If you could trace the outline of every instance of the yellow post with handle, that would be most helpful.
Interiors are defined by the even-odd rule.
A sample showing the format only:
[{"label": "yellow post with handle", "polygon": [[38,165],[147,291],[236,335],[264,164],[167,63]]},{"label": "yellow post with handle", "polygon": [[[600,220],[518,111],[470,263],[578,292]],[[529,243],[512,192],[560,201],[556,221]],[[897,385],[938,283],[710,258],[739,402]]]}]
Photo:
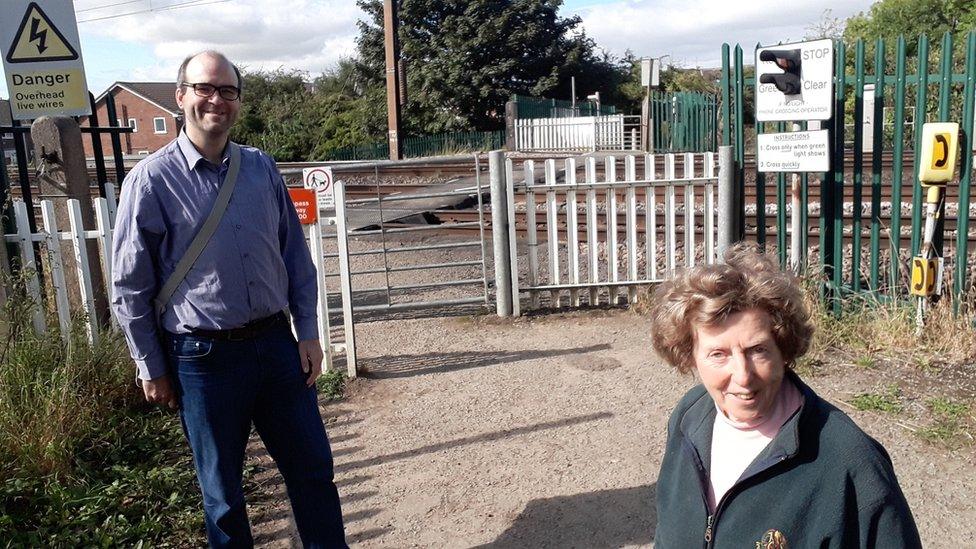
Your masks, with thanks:
[{"label": "yellow post with handle", "polygon": [[945,195],[944,191],[947,184],[954,179],[958,148],[959,123],[924,123],[922,131],[922,146],[918,160],[919,178],[922,187],[926,192],[926,216],[920,254],[912,259],[910,294],[917,296],[917,326],[920,330],[924,325],[926,305],[931,297],[940,293],[943,268],[943,259],[935,256],[933,243],[940,207]]}]

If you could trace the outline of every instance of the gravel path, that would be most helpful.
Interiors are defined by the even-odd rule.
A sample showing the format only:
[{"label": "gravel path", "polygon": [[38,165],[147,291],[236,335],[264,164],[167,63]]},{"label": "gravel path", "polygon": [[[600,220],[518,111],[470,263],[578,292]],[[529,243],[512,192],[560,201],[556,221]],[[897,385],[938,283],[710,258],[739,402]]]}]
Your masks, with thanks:
[{"label": "gravel path", "polygon": [[[346,400],[322,408],[335,453],[337,477],[350,545],[361,547],[650,547],[653,542],[655,480],[662,455],[668,413],[694,380],[676,375],[651,355],[645,319],[627,311],[592,310],[504,320],[491,316],[447,317],[364,323],[357,328],[364,374],[349,384]],[[976,489],[974,446],[952,451],[924,442],[890,416],[845,408],[866,431],[879,440],[889,451],[927,547],[974,547],[971,525],[976,519],[971,495]],[[263,546],[288,547],[296,538],[283,488],[258,442],[253,443],[250,461],[258,489],[250,496],[256,541]],[[832,364],[806,381],[822,395],[843,406],[852,394],[885,384],[885,373]]]}]

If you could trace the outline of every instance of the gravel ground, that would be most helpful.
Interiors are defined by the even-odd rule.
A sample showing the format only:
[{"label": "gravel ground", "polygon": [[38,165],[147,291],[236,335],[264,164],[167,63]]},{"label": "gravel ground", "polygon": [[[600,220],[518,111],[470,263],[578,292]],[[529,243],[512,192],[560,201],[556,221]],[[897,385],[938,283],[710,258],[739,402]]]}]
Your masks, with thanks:
[{"label": "gravel ground", "polygon": [[[516,319],[501,319],[475,306],[430,312],[356,314],[360,376],[349,383],[345,400],[322,405],[333,448],[348,540],[355,547],[650,547],[653,543],[655,482],[665,442],[667,417],[682,394],[696,383],[665,366],[651,353],[646,318],[620,308],[537,313]],[[925,403],[930,396],[947,396],[970,404],[970,417],[976,409],[976,366],[943,370],[888,363],[871,368],[850,365],[857,357],[837,356],[808,368],[803,378],[819,393],[843,409],[888,449],[927,547],[976,547],[969,525],[976,520],[971,494],[976,490],[976,446],[969,439],[954,450],[922,440],[915,432],[930,423]],[[298,545],[283,484],[258,439],[250,446],[248,463],[253,473],[249,501],[257,545],[273,547]],[[901,388],[905,407],[899,415],[856,411],[849,403],[857,393],[887,391],[893,384]],[[460,252],[443,249],[387,255],[389,266],[470,261],[480,255],[479,247]],[[407,272],[390,280],[393,285],[480,277],[480,267],[460,266],[445,269]],[[479,295],[480,286],[427,291],[412,299],[441,299]],[[351,269],[366,270],[383,266],[381,255],[357,256]],[[427,237],[387,243],[388,249],[445,242]],[[362,275],[355,287],[384,286],[383,275]],[[376,238],[352,241],[353,250],[377,249]],[[341,321],[332,318],[333,336],[341,340]],[[541,275],[547,276],[547,260],[541,256]],[[345,368],[341,356],[335,366]]]},{"label": "gravel ground", "polygon": [[[600,309],[502,320],[490,315],[441,317],[364,323],[357,327],[363,374],[349,384],[346,400],[322,407],[336,458],[336,472],[350,545],[362,547],[645,547],[653,545],[655,480],[662,456],[667,417],[679,397],[695,383],[664,366],[650,353],[646,319],[628,311]],[[914,419],[857,410],[846,404],[854,394],[898,382],[916,400],[946,389],[938,371],[921,380],[904,366],[886,365],[884,369],[865,369],[838,362],[820,366],[806,379],[814,389],[844,409],[887,448],[919,526],[925,547],[973,547],[970,525],[976,518],[970,495],[976,490],[976,455],[971,444],[953,451],[924,441],[910,431]],[[258,487],[250,499],[257,543],[282,548],[296,543],[285,494],[266,455],[256,441],[250,457]]]}]

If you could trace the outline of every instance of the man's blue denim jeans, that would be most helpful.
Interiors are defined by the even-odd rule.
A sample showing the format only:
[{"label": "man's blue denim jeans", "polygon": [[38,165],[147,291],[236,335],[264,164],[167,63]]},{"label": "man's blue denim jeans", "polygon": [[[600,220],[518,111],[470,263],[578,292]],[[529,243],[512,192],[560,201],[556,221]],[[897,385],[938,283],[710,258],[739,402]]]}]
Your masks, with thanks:
[{"label": "man's blue denim jeans", "polygon": [[301,368],[296,341],[286,324],[270,329],[257,338],[243,341],[225,341],[187,334],[168,334],[167,349],[179,396],[181,420],[193,454],[198,480],[203,494],[206,528],[210,545],[214,547],[249,547],[253,545],[242,486],[244,454],[252,423],[284,478],[300,536],[306,548],[346,548],[338,491],[333,481],[333,461],[330,447],[317,404],[316,390],[306,386],[306,375]]}]

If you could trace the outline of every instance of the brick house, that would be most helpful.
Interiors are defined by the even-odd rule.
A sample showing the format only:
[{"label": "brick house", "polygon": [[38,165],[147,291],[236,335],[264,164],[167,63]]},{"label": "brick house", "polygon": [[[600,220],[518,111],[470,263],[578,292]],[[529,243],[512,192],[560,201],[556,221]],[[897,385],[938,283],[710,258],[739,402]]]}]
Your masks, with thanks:
[{"label": "brick house", "polygon": [[[182,115],[175,101],[176,82],[116,82],[96,98],[96,114],[100,126],[108,126],[106,98],[110,92],[114,98],[119,125],[132,127],[134,132],[121,135],[122,151],[124,155],[146,155],[159,149],[176,137],[182,126]],[[102,135],[102,145],[106,155],[111,153],[111,138],[107,135]],[[83,139],[85,151],[87,157],[93,156],[90,139]],[[82,119],[81,126],[89,125],[87,119]]]}]

